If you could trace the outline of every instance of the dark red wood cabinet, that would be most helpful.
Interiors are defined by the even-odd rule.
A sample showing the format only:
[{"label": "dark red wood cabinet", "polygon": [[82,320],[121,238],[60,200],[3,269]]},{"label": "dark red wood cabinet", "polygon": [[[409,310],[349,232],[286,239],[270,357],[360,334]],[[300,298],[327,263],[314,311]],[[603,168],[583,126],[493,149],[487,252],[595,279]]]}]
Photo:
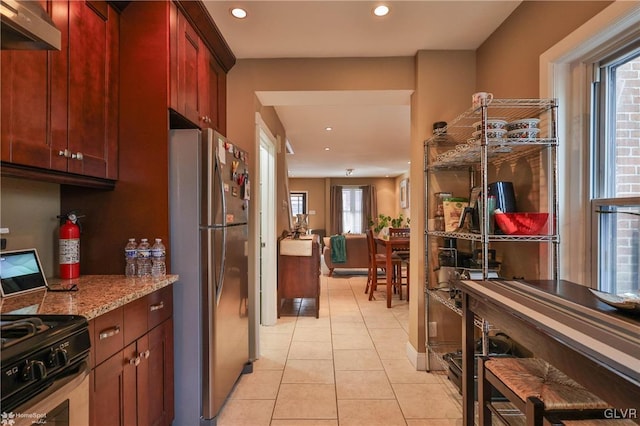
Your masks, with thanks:
[{"label": "dark red wood cabinet", "polygon": [[171,82],[170,107],[196,126],[202,128],[208,127],[224,132],[226,120],[226,74],[205,42],[193,27],[180,7],[172,3],[170,14],[170,47],[171,53],[170,76]]},{"label": "dark red wood cabinet", "polygon": [[51,149],[47,126],[47,113],[48,109],[47,92],[47,83],[49,75],[49,55],[42,51],[2,51],[0,55],[1,67],[1,120],[0,127],[2,143],[1,148],[1,161],[44,168],[49,168],[50,164]]},{"label": "dark red wood cabinet", "polygon": [[174,419],[172,291],[172,286],[164,288],[92,320],[93,330],[92,342],[96,365],[91,374],[90,413],[92,426],[125,426],[170,425]]},{"label": "dark red wood cabinet", "polygon": [[69,5],[68,116],[68,142],[66,148],[71,156],[67,158],[67,172],[112,179],[117,179],[118,117],[118,74],[119,14],[104,1],[70,1]]},{"label": "dark red wood cabinet", "polygon": [[200,119],[199,106],[198,79],[200,47],[200,43],[198,34],[182,12],[173,3],[170,12],[173,16],[170,19],[174,26],[170,44],[171,53],[170,76],[172,80],[171,88],[172,90],[170,107],[193,123],[198,124]]},{"label": "dark red wood cabinet", "polygon": [[[47,51],[20,51],[2,50],[0,54],[1,65],[0,70],[1,97],[0,116],[1,150],[0,159],[4,162],[27,165],[44,168],[50,168],[51,144],[49,136],[47,114],[49,110],[48,95],[48,84],[50,77],[50,63],[51,57]],[[44,8],[51,9],[51,2],[40,1]]]},{"label": "dark red wood cabinet", "polygon": [[[3,51],[1,72],[2,88],[2,161],[7,165],[17,165],[103,179],[116,179],[118,172],[118,74],[119,14],[105,1],[55,1],[41,2],[47,9],[57,27],[61,32],[62,46],[61,51]],[[59,177],[56,181],[65,181]]]},{"label": "dark red wood cabinet", "polygon": [[226,122],[226,118],[225,114],[226,108],[225,104],[226,100],[226,74],[211,53],[202,40],[200,40],[199,73],[198,93],[200,94],[199,101],[199,110],[200,114],[199,123],[200,127],[207,127],[215,129],[222,133],[225,133],[224,123]]}]

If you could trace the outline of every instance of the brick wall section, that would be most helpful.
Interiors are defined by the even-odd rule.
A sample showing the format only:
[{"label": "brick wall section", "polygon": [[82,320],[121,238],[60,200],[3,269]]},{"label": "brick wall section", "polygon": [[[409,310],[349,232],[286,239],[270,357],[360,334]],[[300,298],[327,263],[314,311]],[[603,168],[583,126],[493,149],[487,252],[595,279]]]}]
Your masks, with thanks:
[{"label": "brick wall section", "polygon": [[[617,97],[616,158],[616,197],[640,196],[640,58],[636,58],[617,69],[616,82]],[[635,216],[617,214],[616,266],[617,292],[626,291],[637,288],[640,277],[640,220]]]}]

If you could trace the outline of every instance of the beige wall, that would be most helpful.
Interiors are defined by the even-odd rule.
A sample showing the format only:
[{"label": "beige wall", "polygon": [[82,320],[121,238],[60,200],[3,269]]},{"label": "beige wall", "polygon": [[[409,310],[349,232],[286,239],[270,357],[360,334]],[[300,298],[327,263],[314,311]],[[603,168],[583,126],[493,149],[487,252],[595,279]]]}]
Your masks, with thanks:
[{"label": "beige wall", "polygon": [[477,50],[477,83],[476,90],[492,92],[496,98],[539,98],[539,56],[548,49],[611,3],[607,1],[524,1],[509,17]]},{"label": "beige wall", "polygon": [[46,277],[58,276],[58,261],[56,260],[59,222],[56,216],[60,214],[60,186],[56,184],[4,177],[0,181],[1,192],[0,213],[0,226],[10,230],[9,234],[3,235],[7,240],[7,250],[30,248],[36,248],[38,252]]},{"label": "beige wall", "polygon": [[[433,122],[451,120],[470,107],[470,99],[475,87],[475,51],[419,51],[416,57],[416,79],[415,92],[412,98],[411,160],[410,181],[411,202],[410,206],[412,235],[423,236],[425,228],[425,181],[423,167],[424,140],[431,136]],[[424,262],[425,244],[424,238],[411,238],[410,301],[409,339],[412,346],[420,353],[425,352],[425,301],[423,296],[425,281],[425,266]],[[432,190],[437,191],[439,186],[468,188],[468,179],[466,175],[460,176],[454,173],[449,173],[436,180],[432,177],[429,181],[428,185],[436,185]],[[431,251],[435,253],[435,246]]]},{"label": "beige wall", "polygon": [[330,230],[329,195],[330,187],[334,185],[340,185],[347,186],[352,185],[356,186],[371,185],[375,185],[378,205],[378,212],[395,217],[399,214],[398,190],[399,180],[392,178],[348,178],[289,178],[289,186],[291,191],[308,191],[308,210],[316,210],[316,215],[309,215],[309,228],[315,228],[324,229],[328,236]]},{"label": "beige wall", "polygon": [[308,224],[310,229],[324,229],[327,233],[329,228],[325,212],[325,179],[319,178],[289,178],[289,187],[290,191],[307,191],[307,212],[315,211],[315,213],[308,216]]},{"label": "beige wall", "polygon": [[[539,61],[540,55],[611,3],[607,1],[524,1],[512,14],[477,50],[477,83],[476,90],[492,92],[496,98],[539,98]],[[507,277],[542,278],[547,277],[546,259],[548,247],[537,244],[520,243],[514,252],[512,244],[494,244],[502,263],[501,274]],[[491,171],[489,180],[504,180],[514,182],[519,211],[540,211],[540,205],[545,203],[539,198],[547,195],[546,191],[533,191],[532,183],[545,179],[546,172],[535,162],[521,160],[517,164]],[[559,169],[559,177],[565,173]]]}]

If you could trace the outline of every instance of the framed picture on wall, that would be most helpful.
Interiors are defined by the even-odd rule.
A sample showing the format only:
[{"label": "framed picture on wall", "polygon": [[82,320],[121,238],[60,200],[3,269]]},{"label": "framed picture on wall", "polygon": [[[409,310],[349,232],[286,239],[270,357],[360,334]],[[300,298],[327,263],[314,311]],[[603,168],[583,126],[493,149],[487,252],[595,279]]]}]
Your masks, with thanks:
[{"label": "framed picture on wall", "polygon": [[409,179],[407,178],[408,179],[403,179],[400,183],[400,206],[403,210],[409,208]]}]

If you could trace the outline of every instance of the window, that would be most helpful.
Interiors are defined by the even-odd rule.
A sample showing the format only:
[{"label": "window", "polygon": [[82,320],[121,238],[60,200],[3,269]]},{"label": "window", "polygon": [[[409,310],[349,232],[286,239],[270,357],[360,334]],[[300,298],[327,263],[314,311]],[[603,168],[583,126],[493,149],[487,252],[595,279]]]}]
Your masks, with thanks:
[{"label": "window", "polygon": [[640,42],[619,51],[598,63],[597,78],[593,91],[592,155],[591,178],[591,214],[594,233],[592,238],[596,252],[593,272],[600,290],[612,293],[622,293],[638,289],[640,279],[640,53]]},{"label": "window", "polygon": [[302,192],[290,192],[291,211],[294,218],[298,214],[307,214],[307,194],[309,194],[306,191]]},{"label": "window", "polygon": [[342,190],[342,232],[359,234],[365,232],[362,228],[363,218],[363,190],[359,187],[344,187]]}]

